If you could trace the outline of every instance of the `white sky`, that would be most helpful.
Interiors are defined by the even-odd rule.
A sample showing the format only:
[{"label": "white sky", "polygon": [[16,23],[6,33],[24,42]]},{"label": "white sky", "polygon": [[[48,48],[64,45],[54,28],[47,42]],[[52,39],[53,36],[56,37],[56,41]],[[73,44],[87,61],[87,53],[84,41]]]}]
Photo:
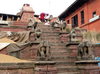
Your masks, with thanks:
[{"label": "white sky", "polygon": [[61,14],[68,6],[72,4],[75,0],[1,0],[0,3],[0,13],[15,14],[18,12],[20,12],[18,11],[22,8],[23,4],[27,3],[31,5],[31,6],[35,12],[35,14],[40,14],[42,12],[48,13],[54,15],[52,16],[57,16]]}]

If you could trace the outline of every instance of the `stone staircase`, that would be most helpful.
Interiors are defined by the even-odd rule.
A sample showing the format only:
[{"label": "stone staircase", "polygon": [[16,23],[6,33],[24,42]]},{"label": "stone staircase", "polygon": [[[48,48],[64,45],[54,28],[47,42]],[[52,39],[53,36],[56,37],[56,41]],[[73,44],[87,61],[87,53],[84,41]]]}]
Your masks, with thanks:
[{"label": "stone staircase", "polygon": [[51,55],[52,59],[51,60],[56,62],[56,65],[55,65],[57,69],[58,73],[59,74],[80,74],[77,69],[77,65],[76,67],[74,61],[76,61],[76,58],[71,56],[70,57],[70,53],[69,49],[67,49],[65,44],[61,43],[60,37],[59,36],[59,32],[56,32],[55,29],[54,29],[49,25],[47,25],[39,24],[39,27],[42,31],[42,40],[48,41],[50,43],[51,47]]}]

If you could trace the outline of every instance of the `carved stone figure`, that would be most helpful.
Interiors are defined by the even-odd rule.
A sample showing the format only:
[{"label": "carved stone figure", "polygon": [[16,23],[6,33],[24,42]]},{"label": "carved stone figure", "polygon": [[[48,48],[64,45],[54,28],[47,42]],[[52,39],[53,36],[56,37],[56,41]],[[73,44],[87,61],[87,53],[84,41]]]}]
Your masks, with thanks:
[{"label": "carved stone figure", "polygon": [[51,23],[51,24],[53,28],[60,27],[60,21],[58,17],[54,22]]},{"label": "carved stone figure", "polygon": [[83,36],[81,32],[81,30],[78,30],[74,29],[70,32],[69,37],[69,41],[72,42],[81,42],[83,40]]},{"label": "carved stone figure", "polygon": [[72,30],[69,36],[69,41],[72,42],[76,42],[77,41],[76,36],[76,32],[75,34],[74,30]]},{"label": "carved stone figure", "polygon": [[33,30],[34,31],[36,29],[38,22],[34,21],[36,20],[31,19],[30,18],[29,23],[27,27],[28,30]]},{"label": "carved stone figure", "polygon": [[61,29],[62,31],[66,30],[66,21],[61,20]]},{"label": "carved stone figure", "polygon": [[36,40],[39,41],[41,40],[41,36],[42,32],[38,27],[35,31]]},{"label": "carved stone figure", "polygon": [[38,52],[37,50],[37,55],[39,59],[40,60],[45,61],[50,60],[50,53],[51,55],[50,50],[50,46],[47,41],[43,41],[40,45]]},{"label": "carved stone figure", "polygon": [[78,47],[78,59],[81,60],[90,60],[94,59],[94,55],[93,51],[94,47],[92,43],[87,41],[80,43]]}]

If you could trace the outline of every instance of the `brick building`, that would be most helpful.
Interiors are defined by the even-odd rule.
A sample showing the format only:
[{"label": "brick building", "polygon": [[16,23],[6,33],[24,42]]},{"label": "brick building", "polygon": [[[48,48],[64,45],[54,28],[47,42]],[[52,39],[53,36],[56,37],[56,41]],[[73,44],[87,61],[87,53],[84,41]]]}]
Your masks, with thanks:
[{"label": "brick building", "polygon": [[24,4],[20,12],[15,15],[9,14],[0,13],[0,31],[15,31],[13,32],[22,31],[26,31],[26,27],[28,24],[30,19],[34,19],[34,13],[35,13],[32,8],[32,6],[31,8],[29,4]]},{"label": "brick building", "polygon": [[99,27],[100,21],[100,8],[99,10],[100,4],[100,0],[76,0],[73,4],[66,9],[60,16],[59,14],[59,18],[62,19],[66,20],[67,24],[71,24],[73,28],[74,27],[78,27],[89,30],[100,31],[100,25]]}]

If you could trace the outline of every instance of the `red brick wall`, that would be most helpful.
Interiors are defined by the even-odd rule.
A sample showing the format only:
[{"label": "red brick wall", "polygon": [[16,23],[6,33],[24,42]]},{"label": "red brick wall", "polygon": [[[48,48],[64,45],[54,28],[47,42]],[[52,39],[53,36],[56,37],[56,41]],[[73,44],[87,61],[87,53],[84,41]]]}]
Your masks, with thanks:
[{"label": "red brick wall", "polygon": [[38,51],[37,45],[32,44],[34,45],[30,46],[28,46],[22,50],[20,52],[20,59],[25,59],[30,60],[28,59],[32,60],[36,59],[37,55],[37,49]]},{"label": "red brick wall", "polygon": [[[70,25],[72,23],[71,20],[71,18],[77,14],[78,14],[78,26],[82,28],[88,29],[89,30],[93,30],[100,31],[100,26],[99,28],[100,20],[97,21],[92,23],[89,23],[89,19],[93,18],[92,17],[92,14],[95,10],[98,16],[99,14],[100,16],[100,8],[99,10],[100,4],[100,0],[90,0],[90,1],[86,3],[81,7],[78,9],[72,14],[67,17],[66,16],[66,21],[69,20],[70,20]],[[84,11],[84,15],[85,13],[84,17],[85,19],[85,23],[83,24],[81,24],[81,14],[80,13],[83,9]],[[86,24],[87,24],[87,25],[86,26]],[[85,26],[84,27],[84,25],[85,25]]]},{"label": "red brick wall", "polygon": [[20,21],[24,22],[28,22],[30,18],[34,18],[34,12],[23,12],[22,17],[21,15],[21,20]]},{"label": "red brick wall", "polygon": [[15,21],[11,24],[14,26],[27,26],[28,24],[28,22],[16,21]]},{"label": "red brick wall", "polygon": [[[17,52],[19,52],[19,56],[15,56],[18,57],[21,59],[29,60],[33,60],[36,59],[37,55],[37,53],[38,47],[37,49],[38,45],[34,45],[34,44],[31,46],[29,45],[23,49],[19,51]],[[8,51],[9,49],[7,47],[3,49],[1,51],[0,49],[0,54],[3,54],[10,55]],[[16,53],[16,52],[15,51],[15,53]]]}]

